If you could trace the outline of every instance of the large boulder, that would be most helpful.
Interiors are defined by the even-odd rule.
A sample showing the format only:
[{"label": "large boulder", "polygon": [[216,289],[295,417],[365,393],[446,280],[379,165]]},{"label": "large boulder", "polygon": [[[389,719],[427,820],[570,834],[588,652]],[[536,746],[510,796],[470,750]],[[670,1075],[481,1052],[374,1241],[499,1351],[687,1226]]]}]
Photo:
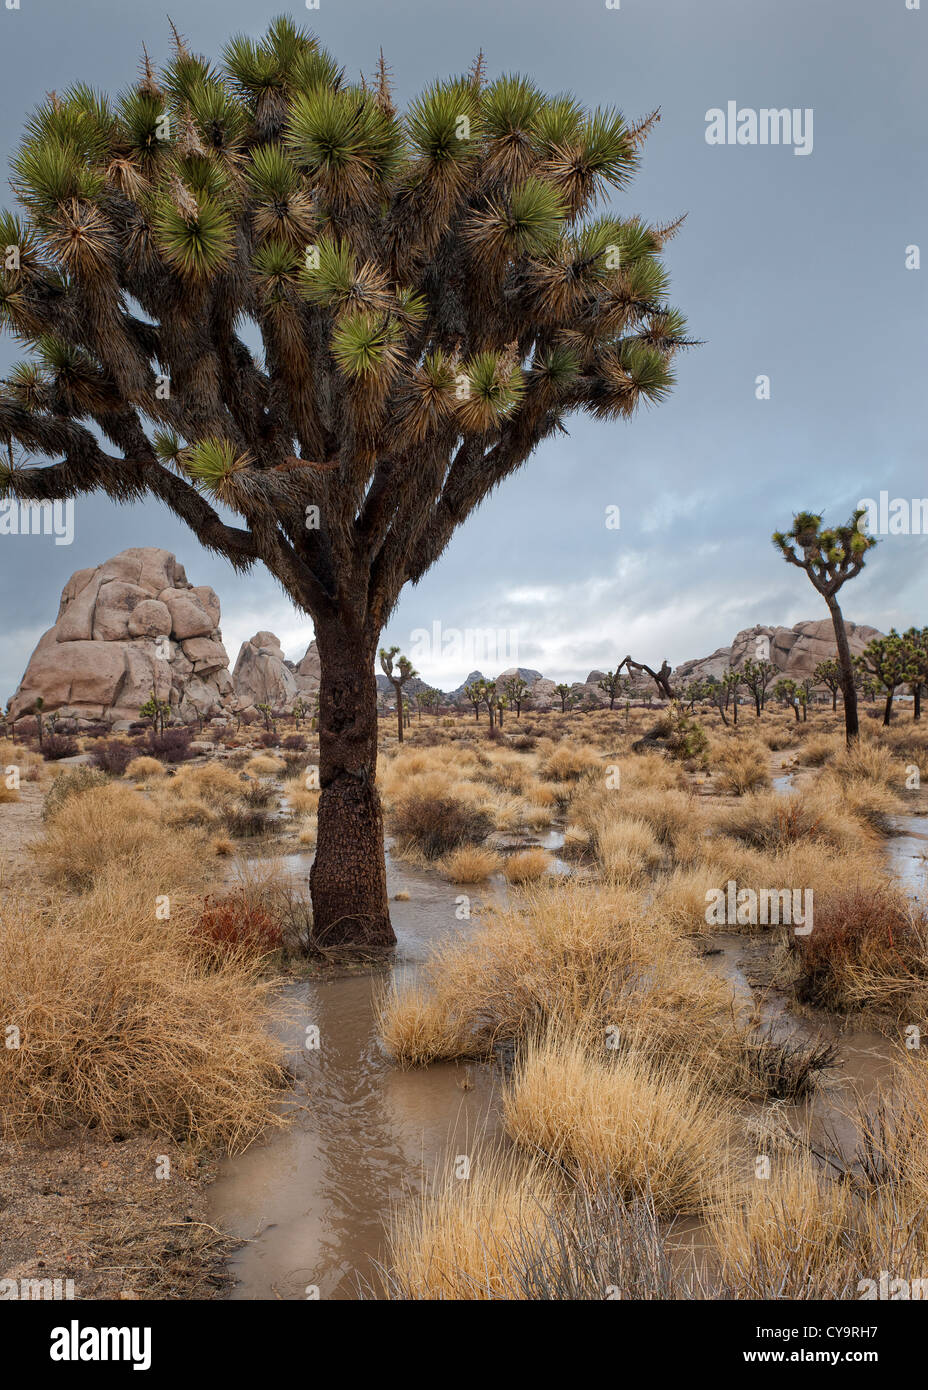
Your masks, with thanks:
[{"label": "large boulder", "polygon": [[219,625],[219,600],[209,586],[192,587],[173,553],[153,546],[127,549],[98,566],[76,571],[63,588],[56,623],[40,639],[11,702],[10,713],[15,718],[29,711],[40,696],[46,711],[80,719],[106,719],[117,726],[133,720],[153,692],[170,705],[175,716],[183,720],[226,713],[231,707],[231,683]]},{"label": "large boulder", "polygon": [[254,708],[265,704],[274,709],[290,709],[300,693],[295,675],[286,662],[279,640],[275,634],[267,631],[260,631],[242,645],[232,675],[238,709]]}]

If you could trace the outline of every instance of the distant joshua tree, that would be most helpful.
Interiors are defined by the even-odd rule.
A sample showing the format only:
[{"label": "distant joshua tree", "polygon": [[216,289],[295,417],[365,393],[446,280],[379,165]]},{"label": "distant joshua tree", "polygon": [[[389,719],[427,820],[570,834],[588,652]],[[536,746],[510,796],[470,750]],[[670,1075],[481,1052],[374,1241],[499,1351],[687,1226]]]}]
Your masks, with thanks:
[{"label": "distant joshua tree", "polygon": [[613,711],[617,699],[629,685],[627,678],[622,676],[620,669],[603,673],[597,681],[597,687],[609,697],[609,709]]},{"label": "distant joshua tree", "polygon": [[463,693],[468,702],[472,704],[475,714],[475,719],[479,724],[479,715],[481,706],[484,701],[484,681],[480,679],[471,682],[465,685]]},{"label": "distant joshua tree", "polygon": [[777,673],[777,668],[773,663],[767,660],[747,660],[741,669],[741,675],[742,681],[750,691],[755,703],[756,718],[759,718],[765,704],[767,690]]},{"label": "distant joshua tree", "polygon": [[732,720],[733,725],[737,725],[738,705],[738,691],[743,682],[743,673],[735,668],[729,668],[722,677],[722,684],[726,692],[726,696],[730,696],[733,714]]},{"label": "distant joshua tree", "polygon": [[813,673],[813,681],[817,684],[826,686],[832,697],[832,708],[835,713],[837,706],[837,695],[842,686],[842,677],[841,668],[836,658],[830,658],[819,663]]},{"label": "distant joshua tree", "polygon": [[883,724],[888,727],[891,721],[894,697],[897,689],[914,678],[915,674],[911,649],[908,643],[892,628],[887,636],[874,639],[855,660],[862,673],[874,679],[885,696]]},{"label": "distant joshua tree", "polygon": [[389,650],[381,648],[379,652],[379,658],[382,670],[393,686],[395,695],[398,720],[398,741],[403,742],[404,718],[403,704],[405,697],[402,689],[408,681],[419,674],[406,656],[400,654],[400,647],[392,646]]},{"label": "distant joshua tree", "polygon": [[866,511],[858,508],[847,523],[837,528],[822,528],[822,515],[809,512],[797,512],[789,532],[775,532],[772,538],[774,544],[788,562],[804,570],[815,588],[824,598],[831,616],[837,649],[837,659],[841,674],[841,685],[844,707],[846,740],[849,745],[860,737],[853,663],[843,616],[837,597],[841,587],[863,569],[867,552],[878,542],[860,529]]},{"label": "distant joshua tree", "polygon": [[520,675],[516,674],[502,679],[502,689],[509,705],[515,708],[517,720],[521,715],[521,709],[529,692],[529,687],[526,681]]},{"label": "distant joshua tree", "polygon": [[567,708],[569,703],[573,703],[576,698],[571,686],[566,683],[560,683],[556,685],[556,692],[561,701],[561,705],[562,713],[566,713]]},{"label": "distant joshua tree", "polygon": [[[315,38],[284,15],[259,39],[235,36],[216,63],[193,53],[176,33],[172,60],[158,73],[145,58],[140,77],[114,102],[80,82],[31,113],[11,180],[26,217],[0,215],[0,311],[32,356],[11,370],[0,396],[0,443],[25,448],[25,464],[0,468],[0,492],[18,499],[48,501],[99,491],[118,503],[154,498],[239,571],[263,563],[313,625],[321,664],[318,839],[310,880],[314,936],[329,946],[392,947],[381,808],[376,782],[377,702],[374,668],[382,631],[406,583],[418,583],[446,549],[456,529],[579,410],[603,420],[630,418],[641,403],[659,403],[673,386],[671,359],[688,341],[682,316],[669,304],[660,251],[679,224],[652,226],[632,215],[592,214],[607,190],[627,187],[656,114],[632,126],[614,109],[587,111],[572,96],[547,96],[527,77],[509,75],[487,82],[482,56],[466,75],[432,83],[401,113],[385,65],[357,84]],[[245,324],[261,337],[255,352],[241,331]]]}]

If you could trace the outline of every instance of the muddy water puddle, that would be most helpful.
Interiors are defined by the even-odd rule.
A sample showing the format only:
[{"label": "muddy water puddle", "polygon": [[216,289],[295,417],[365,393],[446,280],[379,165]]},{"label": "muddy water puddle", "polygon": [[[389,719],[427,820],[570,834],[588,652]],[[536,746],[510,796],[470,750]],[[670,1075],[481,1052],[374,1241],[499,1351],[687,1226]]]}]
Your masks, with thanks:
[{"label": "muddy water puddle", "polygon": [[[289,1064],[296,1077],[291,1126],[225,1164],[210,1191],[212,1221],[246,1243],[232,1258],[233,1299],[304,1299],[314,1287],[320,1298],[356,1299],[360,1282],[374,1279],[373,1262],[383,1254],[385,1218],[396,1203],[445,1166],[449,1153],[473,1155],[477,1146],[497,1136],[496,1087],[491,1066],[439,1064],[405,1072],[391,1063],[380,1048],[375,1025],[375,998],[395,974],[399,979],[415,971],[436,942],[469,929],[456,918],[456,900],[464,890],[388,858],[388,887],[398,944],[392,969],[334,979],[286,984],[281,995],[294,1016],[284,1031]],[[292,855],[283,860],[296,885],[305,891],[311,855]],[[318,1028],[319,1048],[306,1048],[306,1027]],[[496,895],[492,887],[481,894],[485,902]],[[409,900],[395,900],[397,892],[409,893]]]}]

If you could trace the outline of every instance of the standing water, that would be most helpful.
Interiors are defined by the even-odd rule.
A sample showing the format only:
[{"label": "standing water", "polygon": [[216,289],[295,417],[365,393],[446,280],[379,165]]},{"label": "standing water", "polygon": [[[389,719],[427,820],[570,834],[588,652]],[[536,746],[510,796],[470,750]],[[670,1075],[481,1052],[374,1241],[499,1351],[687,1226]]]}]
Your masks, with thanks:
[{"label": "standing water", "polygon": [[[373,1262],[384,1254],[384,1221],[394,1205],[445,1164],[448,1153],[473,1155],[475,1143],[496,1133],[495,1089],[491,1067],[435,1064],[425,1069],[401,1070],[381,1051],[375,1024],[375,1001],[379,990],[415,971],[434,943],[468,930],[468,922],[456,919],[456,898],[464,891],[388,858],[388,887],[397,946],[392,970],[288,984],[282,997],[294,1016],[284,1031],[288,1064],[297,1077],[293,1099],[297,1107],[289,1127],[224,1164],[210,1194],[213,1221],[244,1243],[231,1260],[232,1299],[288,1299],[357,1297],[359,1281],[373,1278]],[[306,876],[312,858],[295,854],[283,862],[295,879]],[[319,1048],[306,1048],[306,1027],[318,1027]],[[409,901],[395,901],[395,893],[409,893]]]}]

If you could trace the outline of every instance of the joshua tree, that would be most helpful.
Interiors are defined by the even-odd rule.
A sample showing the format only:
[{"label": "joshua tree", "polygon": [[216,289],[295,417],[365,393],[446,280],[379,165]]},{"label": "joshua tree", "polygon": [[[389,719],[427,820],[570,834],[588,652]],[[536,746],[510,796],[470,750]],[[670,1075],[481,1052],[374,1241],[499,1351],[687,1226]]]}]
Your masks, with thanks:
[{"label": "joshua tree", "polygon": [[627,678],[622,676],[620,670],[606,671],[597,681],[597,687],[609,697],[609,709],[613,711],[616,699],[622,693],[627,683]]},{"label": "joshua tree", "polygon": [[40,748],[43,746],[44,740],[43,714],[44,704],[44,697],[37,697],[34,702],[33,709],[35,717],[38,743]]},{"label": "joshua tree", "polygon": [[897,688],[914,678],[912,655],[908,643],[892,628],[887,636],[875,639],[867,646],[862,654],[855,659],[861,671],[874,679],[885,694],[883,725],[890,726],[894,696]]},{"label": "joshua tree", "polygon": [[556,692],[561,701],[562,713],[566,713],[568,703],[573,703],[575,698],[572,689],[570,685],[564,682],[556,684]]},{"label": "joshua tree", "polygon": [[497,699],[497,682],[494,680],[484,680],[481,684],[482,696],[482,700],[487,706],[489,717],[490,728],[493,729],[495,725],[495,710]]},{"label": "joshua tree", "polygon": [[756,717],[759,718],[765,705],[767,689],[777,673],[777,669],[774,664],[766,660],[755,661],[747,660],[741,669],[741,678],[752,694],[755,704]]},{"label": "joshua tree", "polygon": [[913,720],[919,720],[921,713],[921,699],[923,688],[928,687],[928,628],[917,629],[913,627],[907,630],[903,635],[909,654],[911,671],[911,687],[913,695]]},{"label": "joshua tree", "polygon": [[480,708],[484,700],[484,682],[481,680],[476,680],[465,685],[463,693],[465,697],[473,706],[475,714],[475,719],[479,724],[479,716]]},{"label": "joshua tree", "polygon": [[416,692],[417,705],[421,708],[423,707],[427,710],[432,710],[437,714],[438,710],[443,698],[441,690],[431,687],[426,687],[421,690]]},{"label": "joshua tree", "polygon": [[784,678],[777,681],[773,689],[773,693],[775,697],[783,700],[785,704],[793,710],[797,723],[800,719],[799,704],[799,688],[794,680],[788,678]]},{"label": "joshua tree", "polygon": [[[315,39],[284,16],[260,39],[235,37],[214,66],[175,37],[174,57],[160,73],[145,59],[140,79],[114,103],[81,83],[32,114],[12,177],[25,217],[0,217],[0,309],[32,354],[0,390],[0,442],[26,449],[26,464],[0,470],[0,493],[39,502],[101,491],[116,503],[156,497],[239,571],[262,562],[314,626],[321,666],[319,829],[311,886],[316,938],[330,945],[391,945],[381,807],[376,787],[377,705],[374,668],[380,636],[406,582],[418,583],[446,548],[456,528],[579,409],[602,419],[628,419],[641,402],[660,402],[672,386],[671,358],[687,341],[682,316],[670,306],[659,252],[676,227],[593,209],[604,194],[627,185],[656,114],[632,126],[613,110],[586,111],[571,96],[548,97],[524,76],[487,81],[481,57],[466,76],[432,83],[403,113],[396,109],[384,61],[370,80],[354,84]],[[255,352],[239,331],[244,323],[260,340]]]},{"label": "joshua tree", "polygon": [[142,719],[150,719],[153,731],[163,734],[166,719],[170,714],[170,705],[158,697],[154,688],[152,687],[149,700],[140,707],[139,714]]},{"label": "joshua tree", "polygon": [[837,706],[837,695],[842,686],[842,679],[841,668],[836,659],[830,658],[817,665],[813,673],[813,680],[816,684],[825,685],[832,695],[832,708],[835,713]]},{"label": "joshua tree", "polygon": [[508,701],[505,694],[497,693],[496,706],[499,728],[502,729],[504,720],[504,712],[508,705]]},{"label": "joshua tree", "polygon": [[529,687],[526,681],[520,675],[516,674],[502,679],[502,689],[509,704],[515,708],[517,720],[520,718],[522,705],[529,691]]},{"label": "joshua tree", "polygon": [[864,566],[866,553],[878,542],[860,529],[866,511],[858,508],[847,523],[834,529],[823,529],[821,514],[801,512],[794,516],[792,528],[787,532],[775,532],[772,538],[774,544],[788,562],[804,570],[815,588],[824,598],[832,619],[840,671],[847,744],[860,737],[853,663],[842,612],[836,597],[844,583],[858,574]]},{"label": "joshua tree", "polygon": [[655,671],[647,665],[633,660],[630,656],[626,656],[617,666],[616,671],[621,671],[623,667],[627,667],[630,676],[634,669],[647,674],[655,683],[663,698],[672,703],[677,697],[670,682],[671,667],[665,658],[659,671]]},{"label": "joshua tree", "polygon": [[731,696],[733,715],[733,725],[737,725],[738,703],[738,690],[743,681],[743,674],[735,668],[729,668],[722,677],[722,684],[726,692],[726,696]]},{"label": "joshua tree", "polygon": [[[393,646],[388,650],[381,647],[379,654],[381,669],[393,686],[395,695],[398,720],[398,741],[403,742],[404,718],[404,701],[403,686],[411,679],[419,674],[406,656],[400,654],[399,647]],[[396,660],[396,669],[393,668]]]}]

